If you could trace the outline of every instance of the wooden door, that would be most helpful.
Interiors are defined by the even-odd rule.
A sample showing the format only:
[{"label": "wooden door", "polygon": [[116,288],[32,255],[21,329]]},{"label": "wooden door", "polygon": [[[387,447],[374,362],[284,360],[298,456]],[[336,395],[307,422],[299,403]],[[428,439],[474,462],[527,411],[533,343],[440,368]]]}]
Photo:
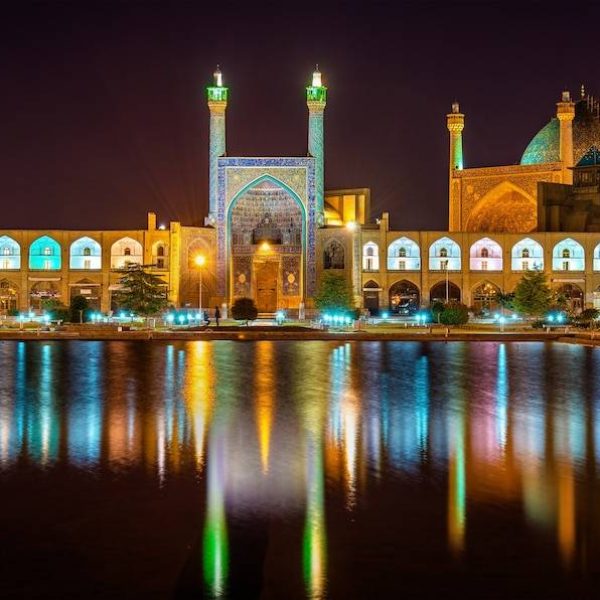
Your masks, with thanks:
[{"label": "wooden door", "polygon": [[256,303],[259,312],[274,312],[277,308],[277,293],[278,271],[278,262],[272,261],[268,261],[261,264],[257,265],[256,272]]}]

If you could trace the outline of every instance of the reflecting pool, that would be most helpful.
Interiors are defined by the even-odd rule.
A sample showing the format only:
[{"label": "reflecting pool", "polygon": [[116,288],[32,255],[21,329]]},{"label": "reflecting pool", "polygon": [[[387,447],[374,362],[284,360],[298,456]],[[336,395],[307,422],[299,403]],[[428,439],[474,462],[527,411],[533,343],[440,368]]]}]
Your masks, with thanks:
[{"label": "reflecting pool", "polygon": [[565,344],[524,343],[316,342],[0,342],[0,530],[1,534],[0,597],[45,598],[260,598],[264,599],[461,598],[594,598],[600,561],[600,350]]}]

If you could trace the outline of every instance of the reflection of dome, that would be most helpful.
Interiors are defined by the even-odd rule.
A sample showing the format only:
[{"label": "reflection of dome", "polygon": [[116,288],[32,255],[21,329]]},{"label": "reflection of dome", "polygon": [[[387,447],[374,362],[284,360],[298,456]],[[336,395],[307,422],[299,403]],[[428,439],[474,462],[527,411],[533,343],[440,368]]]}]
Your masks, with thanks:
[{"label": "reflection of dome", "polygon": [[[574,163],[576,164],[592,145],[600,146],[600,120],[586,98],[576,103],[573,125]],[[534,136],[523,153],[521,160],[522,165],[536,164],[559,161],[559,121],[555,116]]]}]

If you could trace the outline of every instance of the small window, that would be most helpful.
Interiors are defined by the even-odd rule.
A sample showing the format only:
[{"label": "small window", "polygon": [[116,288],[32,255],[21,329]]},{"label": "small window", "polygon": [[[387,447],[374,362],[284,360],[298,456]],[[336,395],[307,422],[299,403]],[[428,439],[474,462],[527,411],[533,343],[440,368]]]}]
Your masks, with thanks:
[{"label": "small window", "polygon": [[127,246],[124,250],[124,256],[131,256],[131,249],[128,247]]},{"label": "small window", "polygon": [[49,270],[52,268],[52,264],[50,260],[46,260],[43,262],[43,266],[44,270]]},{"label": "small window", "polygon": [[373,270],[373,259],[370,257],[368,257],[366,263],[366,270]]},{"label": "small window", "polygon": [[445,258],[448,256],[448,251],[445,247],[440,249],[440,257]]},{"label": "small window", "polygon": [[83,255],[86,256],[91,256],[91,249],[89,247],[85,247],[83,251]]},{"label": "small window", "polygon": [[488,270],[488,261],[486,260],[482,260],[481,263],[481,270]]},{"label": "small window", "polygon": [[160,245],[157,248],[157,256],[160,257],[164,257],[165,253],[165,249],[164,246]]},{"label": "small window", "polygon": [[530,258],[530,252],[528,248],[524,248],[521,254],[522,258]]},{"label": "small window", "polygon": [[562,252],[562,258],[564,258],[568,259],[571,257],[569,248],[568,250],[566,247]]},{"label": "small window", "polygon": [[11,252],[9,247],[3,247],[2,250],[2,255],[7,256],[8,256],[12,253]]},{"label": "small window", "polygon": [[402,247],[398,250],[398,256],[403,258],[406,257],[406,248]]},{"label": "small window", "polygon": [[485,247],[481,249],[481,257],[484,258],[488,258],[489,254],[489,252],[488,248],[485,248]]},{"label": "small window", "polygon": [[85,259],[83,262],[83,268],[86,269],[91,269],[91,260],[89,259]]},{"label": "small window", "polygon": [[440,266],[441,270],[448,270],[449,261],[447,260],[441,260],[440,262]]},{"label": "small window", "polygon": [[524,260],[523,262],[522,260],[522,270],[525,271],[529,270],[529,261]]},{"label": "small window", "polygon": [[165,263],[164,258],[158,258],[157,261],[157,268],[160,269],[164,269],[165,267]]},{"label": "small window", "polygon": [[402,260],[401,259],[398,263],[398,269],[401,270],[406,270],[406,261]]},{"label": "small window", "polygon": [[563,266],[562,270],[567,271],[569,270],[569,261],[563,261]]},{"label": "small window", "polygon": [[43,250],[43,255],[48,256],[52,255],[52,249],[49,247],[45,247]]},{"label": "small window", "polygon": [[374,256],[374,249],[372,246],[368,246],[366,250],[366,254],[369,258],[370,257]]}]

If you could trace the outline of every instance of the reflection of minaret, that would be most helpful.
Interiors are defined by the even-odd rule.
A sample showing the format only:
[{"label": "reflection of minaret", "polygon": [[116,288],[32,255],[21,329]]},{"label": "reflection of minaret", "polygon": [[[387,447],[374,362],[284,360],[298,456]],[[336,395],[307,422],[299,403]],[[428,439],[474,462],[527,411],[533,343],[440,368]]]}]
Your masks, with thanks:
[{"label": "reflection of minaret", "polygon": [[315,160],[315,182],[316,204],[317,216],[319,223],[323,223],[324,199],[324,110],[326,105],[327,95],[327,88],[322,85],[322,80],[320,72],[317,65],[312,77],[312,85],[306,88],[306,96],[309,113],[308,136],[308,152]]},{"label": "reflection of minaret", "polygon": [[304,578],[307,595],[310,600],[319,600],[326,597],[326,566],[327,558],[326,527],[324,503],[324,490],[323,425],[322,403],[312,402],[306,411],[307,453],[306,461],[307,503],[303,542],[303,556]]},{"label": "reflection of minaret", "polygon": [[255,410],[262,469],[263,473],[267,473],[269,469],[269,457],[274,405],[274,390],[275,384],[273,371],[275,367],[274,362],[274,350],[273,343],[269,341],[262,341],[257,346],[258,357],[255,370],[256,382]]},{"label": "reflection of minaret", "polygon": [[217,217],[218,175],[218,158],[226,154],[226,124],[225,115],[228,99],[228,88],[223,86],[223,79],[222,74],[218,66],[214,74],[214,85],[207,88],[207,97],[210,114],[209,169],[209,214],[206,220],[206,225],[214,225]]},{"label": "reflection of minaret", "polygon": [[449,420],[449,471],[448,476],[449,480],[448,499],[448,532],[450,549],[456,555],[460,555],[464,548],[466,513],[466,465],[465,430],[464,417],[461,406],[459,413],[450,415]]},{"label": "reflection of minaret", "polygon": [[225,454],[226,435],[224,431],[219,431],[216,426],[211,431],[209,443],[207,495],[207,504],[203,538],[203,569],[205,585],[212,598],[218,598],[223,597],[226,591],[229,566],[229,549],[225,510],[225,492],[224,488]]},{"label": "reflection of minaret", "polygon": [[458,102],[453,102],[451,113],[447,115],[447,126],[450,135],[449,140],[449,225],[450,231],[460,231],[461,225],[459,188],[460,182],[454,181],[453,174],[455,170],[461,170],[464,168],[463,155],[462,132],[464,128],[464,114],[461,113]]}]

